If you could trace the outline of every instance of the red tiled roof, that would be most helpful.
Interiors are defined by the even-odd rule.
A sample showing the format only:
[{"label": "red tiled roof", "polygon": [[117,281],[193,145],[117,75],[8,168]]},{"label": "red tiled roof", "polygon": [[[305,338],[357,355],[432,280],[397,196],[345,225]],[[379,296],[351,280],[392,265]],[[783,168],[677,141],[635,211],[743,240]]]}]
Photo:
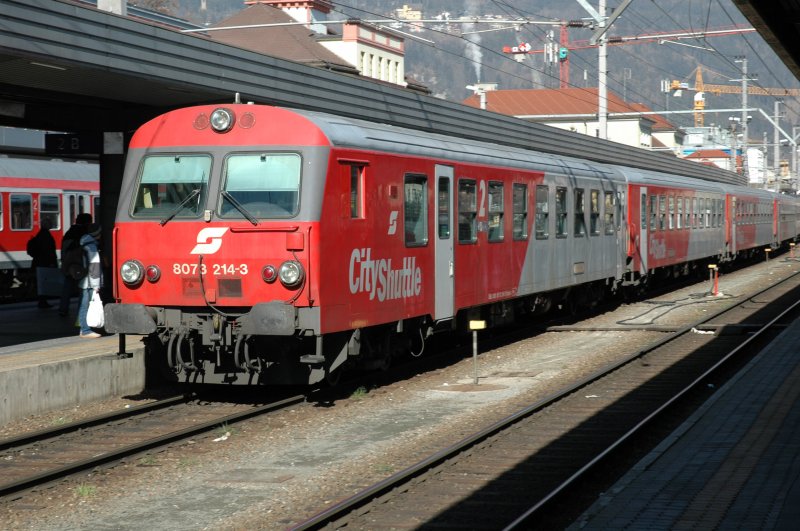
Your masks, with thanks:
[{"label": "red tiled roof", "polygon": [[[312,36],[313,32],[303,25],[282,26],[221,30],[208,32],[208,36],[216,41],[271,56],[320,67],[329,68],[357,73],[357,69],[317,42]],[[293,18],[279,9],[262,4],[255,4],[210,27],[240,26],[296,22]]]},{"label": "red tiled roof", "polygon": [[723,158],[727,159],[730,158],[730,155],[722,150],[718,149],[710,149],[708,150],[698,150],[687,156],[686,159],[709,158],[715,158],[713,159]]},{"label": "red tiled roof", "polygon": [[[532,115],[591,114],[596,114],[598,109],[598,88],[569,88],[567,89],[530,89],[496,90],[486,92],[486,109],[498,113],[517,116]],[[617,95],[609,91],[607,96],[608,102],[608,112],[640,112],[647,108],[640,104],[630,104],[625,102]],[[473,95],[463,101],[464,104],[475,107],[480,107],[480,100],[477,95]],[[644,118],[654,121],[653,115],[648,115]]]}]

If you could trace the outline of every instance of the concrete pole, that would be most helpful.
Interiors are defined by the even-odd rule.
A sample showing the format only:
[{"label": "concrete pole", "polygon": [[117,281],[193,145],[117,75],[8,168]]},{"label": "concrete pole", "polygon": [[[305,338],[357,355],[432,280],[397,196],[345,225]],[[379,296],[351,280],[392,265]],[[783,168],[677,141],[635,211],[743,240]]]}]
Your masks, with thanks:
[{"label": "concrete pole", "polygon": [[747,101],[747,85],[748,81],[747,62],[746,58],[742,57],[741,61],[742,65],[742,96],[741,125],[743,138],[742,143],[742,160],[743,176],[749,181],[747,158],[747,152],[749,139],[748,132]]}]

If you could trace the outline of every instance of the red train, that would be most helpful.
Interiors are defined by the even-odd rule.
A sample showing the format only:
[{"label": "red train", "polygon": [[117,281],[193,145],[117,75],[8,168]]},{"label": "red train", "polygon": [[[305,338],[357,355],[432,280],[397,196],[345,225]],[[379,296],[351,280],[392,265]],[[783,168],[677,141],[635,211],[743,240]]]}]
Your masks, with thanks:
[{"label": "red train", "polygon": [[99,167],[96,163],[24,158],[0,157],[0,293],[8,296],[14,286],[21,287],[24,291],[31,279],[30,269],[31,258],[26,251],[27,242],[40,230],[42,220],[48,219],[53,227],[52,231],[58,250],[61,246],[61,238],[73,223],[78,213],[87,212],[93,215],[99,211]]},{"label": "red train", "polygon": [[386,365],[398,353],[419,351],[434,332],[463,328],[470,319],[484,319],[492,326],[563,303],[577,309],[626,286],[637,286],[661,275],[680,275],[788,242],[798,236],[798,203],[794,198],[667,174],[564,157],[311,112],[265,106],[239,105],[191,107],[170,112],[142,125],[131,141],[113,235],[116,303],[105,306],[107,331],[147,335],[148,363],[160,364],[182,381],[235,384],[316,383],[354,364]]}]

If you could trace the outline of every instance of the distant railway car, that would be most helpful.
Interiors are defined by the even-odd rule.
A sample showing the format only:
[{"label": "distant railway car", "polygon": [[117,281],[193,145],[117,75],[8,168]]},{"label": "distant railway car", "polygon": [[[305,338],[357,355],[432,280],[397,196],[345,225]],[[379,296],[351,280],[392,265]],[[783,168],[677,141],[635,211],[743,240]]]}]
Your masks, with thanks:
[{"label": "distant railway car", "polygon": [[[428,337],[435,332],[465,328],[469,319],[485,319],[492,326],[561,305],[577,310],[625,287],[640,285],[659,275],[683,275],[712,261],[725,261],[763,245],[777,246],[797,236],[796,200],[743,188],[383,125],[318,113],[265,106],[239,105],[191,107],[170,112],[143,125],[132,137],[113,234],[114,303],[106,305],[106,330],[147,336],[148,361],[183,381],[234,384],[314,384],[352,365],[388,365],[395,354],[421,352]],[[773,225],[773,215],[784,208],[786,222]]]},{"label": "distant railway car", "polygon": [[99,210],[99,171],[96,163],[26,158],[0,157],[0,277],[2,286],[7,289],[17,279],[27,279],[31,258],[26,251],[27,243],[39,230],[44,219],[51,221],[52,231],[58,250],[63,235],[73,223],[77,214],[85,212],[93,214]]}]

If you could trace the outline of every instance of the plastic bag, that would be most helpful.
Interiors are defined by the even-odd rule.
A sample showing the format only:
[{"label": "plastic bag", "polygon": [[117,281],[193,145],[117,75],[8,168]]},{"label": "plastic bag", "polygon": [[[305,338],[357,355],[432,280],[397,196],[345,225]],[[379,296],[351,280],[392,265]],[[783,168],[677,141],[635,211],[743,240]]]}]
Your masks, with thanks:
[{"label": "plastic bag", "polygon": [[100,328],[104,326],[104,313],[103,304],[99,292],[95,291],[90,302],[88,307],[86,320],[89,327],[94,328]]}]

